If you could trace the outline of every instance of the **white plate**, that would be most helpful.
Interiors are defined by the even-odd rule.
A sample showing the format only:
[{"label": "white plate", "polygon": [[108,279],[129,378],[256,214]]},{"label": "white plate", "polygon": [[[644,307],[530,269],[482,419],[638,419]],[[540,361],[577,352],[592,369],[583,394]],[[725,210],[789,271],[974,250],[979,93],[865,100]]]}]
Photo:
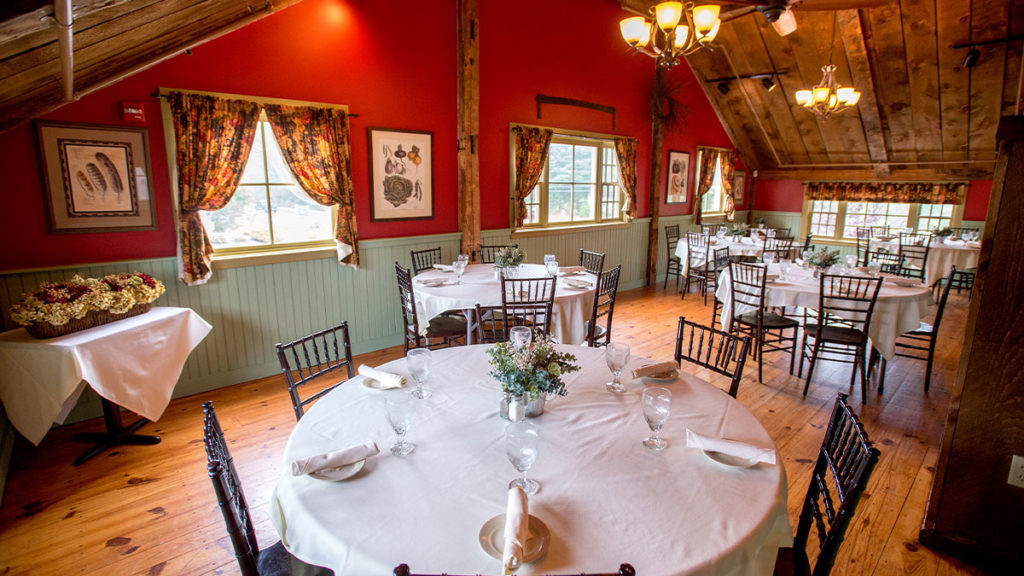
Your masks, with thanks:
[{"label": "white plate", "polygon": [[758,463],[758,461],[754,459],[745,459],[715,451],[703,450],[704,454],[714,461],[729,467],[746,468],[752,467]]},{"label": "white plate", "polygon": [[378,380],[368,377],[364,377],[363,386],[375,390],[383,390],[400,389],[405,387],[404,384],[400,386],[394,387],[384,387],[382,383]]},{"label": "white plate", "polygon": [[309,474],[312,477],[323,480],[332,481],[339,481],[347,479],[358,474],[365,464],[365,459],[352,464],[336,468],[320,470]]},{"label": "white plate", "polygon": [[429,287],[439,287],[448,285],[448,281],[440,279],[424,279],[416,281],[418,284]]},{"label": "white plate", "polygon": [[664,376],[660,375],[641,376],[641,378],[652,382],[663,383],[671,383],[677,380],[679,375],[678,370],[672,370]]},{"label": "white plate", "polygon": [[588,289],[592,287],[592,283],[582,280],[569,279],[565,281],[565,285],[572,288],[581,289]]},{"label": "white plate", "polygon": [[917,287],[922,286],[920,280],[912,278],[908,278],[895,276],[885,276],[885,282],[886,282],[902,287]]},{"label": "white plate", "polygon": [[571,276],[582,275],[586,273],[585,271],[569,271],[567,272],[560,272],[559,271],[558,276]]},{"label": "white plate", "polygon": [[[550,532],[545,524],[535,516],[529,514],[528,521],[528,533],[527,540],[524,546],[524,554],[523,563],[531,562],[541,557],[546,551],[550,541]],[[501,560],[503,556],[504,542],[505,514],[501,514],[488,520],[482,527],[479,534],[479,538],[481,546],[487,554],[496,559]]]}]

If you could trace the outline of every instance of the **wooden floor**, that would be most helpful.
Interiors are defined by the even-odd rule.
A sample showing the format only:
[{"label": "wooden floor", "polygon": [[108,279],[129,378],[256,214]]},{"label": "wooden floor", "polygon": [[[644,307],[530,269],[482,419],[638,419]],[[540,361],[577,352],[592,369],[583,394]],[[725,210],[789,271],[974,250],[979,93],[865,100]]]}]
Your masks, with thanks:
[{"label": "wooden floor", "polygon": [[[142,429],[163,436],[161,445],[146,447],[126,447],[100,456],[80,467],[70,465],[83,446],[70,440],[75,432],[102,429],[102,421],[96,420],[54,429],[39,448],[22,441],[16,448],[0,514],[0,574],[121,575],[234,574],[238,572],[206,472],[202,436],[202,401],[214,400],[255,517],[261,544],[278,540],[265,511],[274,486],[284,446],[295,421],[282,377],[272,377],[173,401],[160,421]],[[953,293],[947,311],[930,393],[923,392],[924,363],[903,359],[890,362],[884,397],[879,397],[872,387],[867,406],[861,406],[859,389],[850,397],[882,455],[840,553],[834,574],[981,574],[979,570],[920,545],[916,538],[923,517],[964,330],[967,297]],[[776,352],[766,357],[764,385],[756,382],[756,362],[749,363],[738,397],[763,423],[776,442],[789,479],[789,514],[794,524],[825,423],[837,392],[848,390],[850,365],[822,363],[807,397],[801,396],[803,382],[788,374],[788,356]],[[614,338],[629,342],[635,354],[661,359],[671,359],[678,315],[707,323],[711,313],[694,294],[684,299],[659,287],[621,292],[615,311]],[[364,355],[356,361],[373,365],[401,356],[401,347]]]}]

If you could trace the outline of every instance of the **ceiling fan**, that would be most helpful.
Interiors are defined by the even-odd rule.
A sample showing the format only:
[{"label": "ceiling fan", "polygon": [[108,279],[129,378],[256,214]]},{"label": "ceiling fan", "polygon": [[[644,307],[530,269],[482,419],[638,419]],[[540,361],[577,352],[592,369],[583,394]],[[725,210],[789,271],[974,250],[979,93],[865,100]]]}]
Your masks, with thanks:
[{"label": "ceiling fan", "polygon": [[890,0],[732,0],[728,0],[728,4],[738,4],[742,6],[722,12],[720,19],[724,22],[736,19],[756,11],[762,14],[777,32],[781,36],[785,36],[796,30],[797,25],[793,12],[794,8],[803,11],[831,11],[868,8],[880,6],[885,4]]}]

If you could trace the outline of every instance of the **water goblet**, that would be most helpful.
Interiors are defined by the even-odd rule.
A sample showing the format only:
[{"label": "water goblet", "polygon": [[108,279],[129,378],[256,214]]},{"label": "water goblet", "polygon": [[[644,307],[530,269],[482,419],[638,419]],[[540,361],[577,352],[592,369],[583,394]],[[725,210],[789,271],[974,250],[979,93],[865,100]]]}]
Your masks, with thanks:
[{"label": "water goblet", "polygon": [[784,281],[786,280],[788,271],[790,269],[792,262],[788,259],[781,259],[779,262],[780,275],[780,279]]},{"label": "water goblet", "polygon": [[719,240],[723,239],[726,235],[727,231],[726,231],[725,227],[719,227],[717,231],[716,232],[716,236]]},{"label": "water goblet", "polygon": [[553,277],[557,277],[559,270],[559,265],[558,261],[551,259],[553,260],[546,260],[545,263],[546,270],[549,276]]},{"label": "water goblet", "polygon": [[763,253],[763,260],[766,266],[770,266],[775,260],[777,254],[773,251],[767,251]]},{"label": "water goblet", "polygon": [[515,326],[509,329],[509,340],[514,349],[521,349],[530,345],[532,340],[532,332],[530,328],[525,326]]},{"label": "water goblet", "polygon": [[652,432],[651,436],[643,440],[642,444],[648,449],[654,451],[659,451],[668,446],[667,442],[659,436],[661,430],[668,419],[671,411],[672,394],[667,388],[650,387],[645,389],[642,395],[642,408],[644,416]]},{"label": "water goblet", "polygon": [[461,280],[464,273],[467,263],[460,259],[452,263],[453,271],[455,275],[456,279],[456,284],[461,286]]},{"label": "water goblet", "polygon": [[870,261],[867,266],[868,274],[872,277],[878,277],[881,269],[881,264],[876,261]]},{"label": "water goblet", "polygon": [[810,261],[814,254],[813,250],[802,250],[803,267],[807,269],[810,265]]},{"label": "water goblet", "polygon": [[415,445],[405,440],[405,436],[411,423],[412,416],[416,409],[416,402],[409,394],[391,393],[385,399],[385,410],[387,421],[396,434],[396,441],[390,448],[391,453],[398,456],[403,456],[409,454],[415,449]]},{"label": "water goblet", "polygon": [[614,377],[612,382],[606,383],[606,389],[613,392],[618,393],[625,392],[626,388],[620,381],[620,375],[626,364],[629,358],[630,352],[630,348],[628,344],[617,342],[611,342],[606,347],[606,361],[609,368],[613,373]]},{"label": "water goblet", "polygon": [[432,394],[431,390],[424,388],[423,384],[426,380],[429,374],[431,366],[432,355],[430,350],[426,348],[416,348],[408,351],[406,358],[407,367],[417,383],[417,387],[411,392],[412,396],[419,399],[429,398]]},{"label": "water goblet", "polygon": [[539,436],[536,428],[531,422],[521,421],[508,425],[505,435],[506,455],[511,463],[522,476],[508,483],[510,488],[518,486],[528,495],[535,495],[541,486],[538,481],[527,478],[527,473],[536,459],[538,448]]},{"label": "water goblet", "polygon": [[845,256],[845,260],[848,268],[852,271],[856,267],[857,261],[857,256],[852,254]]},{"label": "water goblet", "polygon": [[552,254],[545,254],[544,256],[544,260],[543,260],[545,264],[556,260],[556,255]]}]

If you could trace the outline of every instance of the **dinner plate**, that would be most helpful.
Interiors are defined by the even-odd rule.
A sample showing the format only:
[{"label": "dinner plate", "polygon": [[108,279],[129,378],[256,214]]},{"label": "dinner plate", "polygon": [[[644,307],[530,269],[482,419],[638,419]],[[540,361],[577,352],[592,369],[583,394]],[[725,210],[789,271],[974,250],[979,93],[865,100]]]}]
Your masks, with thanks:
[{"label": "dinner plate", "polygon": [[336,468],[325,469],[310,473],[309,475],[318,479],[330,481],[341,481],[352,477],[359,473],[363,468],[365,464],[365,459],[352,464]]},{"label": "dinner plate", "polygon": [[395,387],[385,387],[379,380],[372,378],[368,377],[364,377],[363,386],[375,390],[383,390],[400,389],[405,387],[405,384]]},{"label": "dinner plate", "polygon": [[900,277],[896,276],[885,276],[885,281],[900,287],[916,287],[922,285],[919,279]]},{"label": "dinner plate", "polygon": [[439,287],[448,285],[448,281],[440,279],[423,279],[416,281],[421,285],[429,287]]},{"label": "dinner plate", "polygon": [[[481,546],[487,554],[496,559],[501,560],[503,556],[504,546],[504,533],[506,514],[500,514],[486,521],[480,530],[479,537]],[[547,550],[550,540],[550,533],[548,528],[543,522],[533,515],[528,516],[528,531],[527,540],[524,546],[524,554],[523,563],[531,562],[540,558]]]},{"label": "dinner plate", "polygon": [[588,289],[592,287],[592,285],[589,281],[574,279],[570,279],[565,281],[566,285],[572,288],[581,289]]},{"label": "dinner plate", "polygon": [[671,383],[677,380],[679,375],[678,370],[670,370],[672,371],[652,375],[642,376],[643,379],[654,382],[661,383]]},{"label": "dinner plate", "polygon": [[560,276],[573,276],[582,275],[586,273],[585,271],[577,270],[578,271],[574,271],[560,272],[557,274]]},{"label": "dinner plate", "polygon": [[704,454],[710,459],[726,466],[740,468],[750,468],[759,462],[755,459],[746,459],[715,451],[703,450]]}]

